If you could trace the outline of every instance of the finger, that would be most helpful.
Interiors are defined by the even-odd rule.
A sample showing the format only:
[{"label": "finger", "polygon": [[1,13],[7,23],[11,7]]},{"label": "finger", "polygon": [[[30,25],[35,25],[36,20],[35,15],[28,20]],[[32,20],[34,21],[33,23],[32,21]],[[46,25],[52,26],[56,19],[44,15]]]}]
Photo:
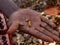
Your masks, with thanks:
[{"label": "finger", "polygon": [[24,25],[22,23],[18,21],[14,21],[10,27],[9,28],[7,32],[7,33],[11,35],[13,33],[19,28],[17,27]]},{"label": "finger", "polygon": [[55,28],[56,26],[56,25],[44,17],[41,17],[41,21],[45,22],[46,23],[52,27]]},{"label": "finger", "polygon": [[43,28],[38,26],[39,27],[34,28],[37,30],[40,32],[41,32],[46,35],[52,38],[53,39],[55,40],[53,41],[59,41],[59,37],[55,35]]},{"label": "finger", "polygon": [[41,39],[45,41],[52,42],[53,40],[53,39],[47,36],[41,32],[38,31],[32,28],[24,27],[27,29],[22,28],[24,29],[20,29],[21,31],[31,35],[39,39]]},{"label": "finger", "polygon": [[12,23],[12,24],[8,30],[7,33],[10,34],[14,33],[18,28],[18,23]]},{"label": "finger", "polygon": [[39,25],[49,31],[57,36],[59,36],[59,33],[57,31],[53,30],[54,29],[50,27],[45,23],[43,22]]}]

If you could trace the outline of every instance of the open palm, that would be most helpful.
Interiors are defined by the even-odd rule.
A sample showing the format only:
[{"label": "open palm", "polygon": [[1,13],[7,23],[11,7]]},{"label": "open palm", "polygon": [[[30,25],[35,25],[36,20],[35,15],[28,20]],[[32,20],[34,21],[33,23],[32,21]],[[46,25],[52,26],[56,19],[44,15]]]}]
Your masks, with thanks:
[{"label": "open palm", "polygon": [[10,27],[8,31],[7,32],[7,33],[11,34],[17,30],[18,29],[21,31],[31,35],[37,38],[42,39],[42,40],[51,42],[52,41],[59,41],[58,35],[59,36],[58,32],[53,29],[54,27],[55,29],[56,25],[48,20],[46,19],[37,12],[33,10],[29,9],[21,9],[15,12],[10,16],[8,24],[10,25]]}]

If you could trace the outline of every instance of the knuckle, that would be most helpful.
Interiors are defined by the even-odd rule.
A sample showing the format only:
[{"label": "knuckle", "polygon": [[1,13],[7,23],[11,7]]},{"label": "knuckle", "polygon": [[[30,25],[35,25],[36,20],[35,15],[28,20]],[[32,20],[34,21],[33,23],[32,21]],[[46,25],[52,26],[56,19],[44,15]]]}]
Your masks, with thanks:
[{"label": "knuckle", "polygon": [[42,22],[41,26],[43,27],[47,27],[47,24],[46,23]]}]

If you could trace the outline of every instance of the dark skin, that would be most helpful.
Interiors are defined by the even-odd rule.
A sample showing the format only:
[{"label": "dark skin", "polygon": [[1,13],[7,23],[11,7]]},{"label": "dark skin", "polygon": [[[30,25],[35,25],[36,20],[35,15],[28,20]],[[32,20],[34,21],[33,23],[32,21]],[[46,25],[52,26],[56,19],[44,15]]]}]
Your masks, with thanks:
[{"label": "dark skin", "polygon": [[[12,14],[9,19],[9,25],[11,25],[11,27],[8,32],[10,34],[12,34],[15,30],[16,32],[16,28],[17,30],[19,25],[19,29],[23,32],[28,33],[26,34],[30,34],[36,37],[37,38],[42,39],[42,40],[51,42],[52,41],[58,41],[59,40],[58,36],[59,36],[58,32],[54,31],[53,28],[56,27],[55,24],[54,24],[40,15],[39,13],[33,10],[29,9],[21,9],[17,11]],[[26,21],[26,20],[30,20],[32,24],[31,25],[31,26],[28,25]],[[14,31],[13,29],[14,27]],[[48,38],[48,39],[47,40],[47,38]]]},{"label": "dark skin", "polygon": [[[2,9],[2,8],[1,9],[4,12],[4,14],[6,14],[6,16],[8,16],[9,20],[8,20],[8,26],[9,26],[9,28],[7,32],[9,34],[11,35],[13,33],[18,29],[21,31],[31,35],[37,38],[44,40],[44,41],[52,42],[52,41],[59,41],[59,35],[57,31],[55,31],[53,28],[55,28],[56,26],[55,24],[46,19],[37,12],[35,11],[30,9],[20,9],[16,7],[16,5],[14,3],[12,3],[12,1],[11,2],[8,0],[8,2],[10,2],[9,4],[12,4],[13,6],[10,5],[10,7],[6,4],[5,8]],[[9,13],[5,13],[9,11]],[[13,7],[15,5],[15,7]],[[13,9],[11,7],[13,7]],[[11,10],[8,9],[11,9]],[[16,8],[14,9],[14,8]],[[3,10],[3,9],[5,9]],[[6,12],[5,11],[6,10]],[[11,10],[13,10],[11,11]],[[2,0],[1,0],[2,1]],[[7,3],[7,2],[6,2]],[[9,8],[8,8],[9,7]],[[7,9],[6,9],[7,8]],[[7,11],[8,10],[8,11]],[[9,14],[9,15],[8,15]]]}]

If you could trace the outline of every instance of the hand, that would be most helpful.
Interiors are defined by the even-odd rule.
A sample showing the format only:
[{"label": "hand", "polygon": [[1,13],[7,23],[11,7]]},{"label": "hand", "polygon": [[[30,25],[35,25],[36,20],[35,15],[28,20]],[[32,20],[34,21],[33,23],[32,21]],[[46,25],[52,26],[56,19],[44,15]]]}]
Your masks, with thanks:
[{"label": "hand", "polygon": [[33,10],[29,9],[21,9],[15,12],[10,16],[8,24],[10,25],[10,27],[8,31],[6,32],[10,34],[11,34],[17,30],[18,29],[21,31],[31,35],[35,37],[43,40],[46,41],[50,42],[55,41],[59,41],[58,35],[59,36],[58,32],[53,29],[54,27],[55,29],[56,25],[48,20],[46,19],[37,12]]}]

